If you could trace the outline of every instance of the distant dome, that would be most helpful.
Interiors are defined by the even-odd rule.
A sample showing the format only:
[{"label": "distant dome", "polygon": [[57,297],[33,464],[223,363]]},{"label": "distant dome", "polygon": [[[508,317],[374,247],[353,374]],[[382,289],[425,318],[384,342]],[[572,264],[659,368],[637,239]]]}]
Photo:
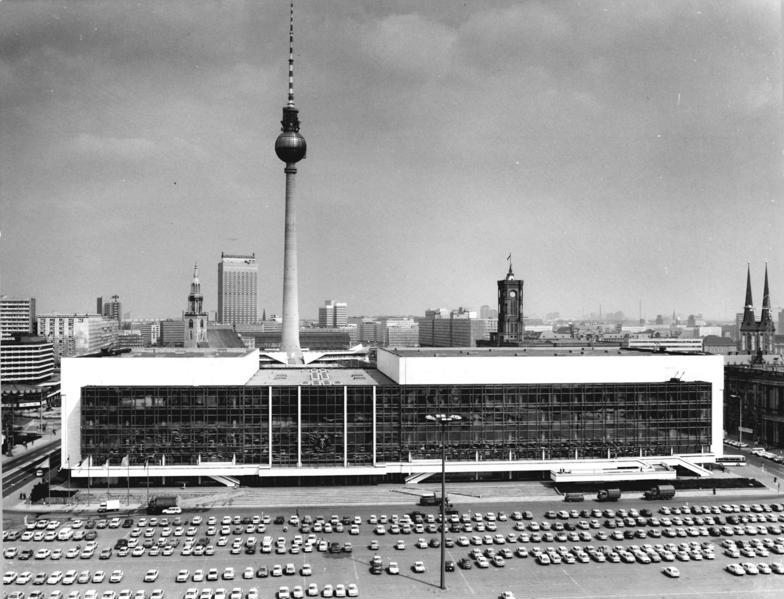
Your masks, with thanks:
[{"label": "distant dome", "polygon": [[286,163],[295,163],[305,158],[307,145],[305,140],[298,132],[292,131],[284,131],[277,138],[275,144],[275,151],[280,160]]}]

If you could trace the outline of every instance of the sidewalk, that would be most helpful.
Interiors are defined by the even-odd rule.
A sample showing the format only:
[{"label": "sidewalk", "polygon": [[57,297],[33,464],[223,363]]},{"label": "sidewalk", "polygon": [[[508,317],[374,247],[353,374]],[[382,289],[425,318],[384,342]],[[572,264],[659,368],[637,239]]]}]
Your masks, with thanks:
[{"label": "sidewalk", "polygon": [[[236,508],[299,508],[329,506],[364,507],[380,505],[415,505],[419,497],[427,492],[434,491],[440,494],[440,486],[436,484],[409,486],[402,484],[333,487],[293,487],[183,488],[175,487],[150,489],[150,497],[165,495],[177,496],[183,509]],[[522,506],[532,503],[560,501],[561,497],[552,487],[538,482],[483,483],[482,484],[458,483],[447,485],[447,491],[454,504],[484,504],[517,502]],[[6,502],[6,511],[57,512],[97,512],[101,501],[107,498],[106,488],[92,488],[89,500],[87,490],[80,490],[74,498],[76,503],[28,506],[23,502]],[[776,500],[779,496],[774,488],[766,487],[756,488],[717,489],[715,495],[712,489],[679,490],[675,500],[709,500],[723,497],[748,497],[750,501]],[[141,510],[146,506],[146,491],[133,488],[129,496],[123,488],[111,488],[109,496],[120,501],[120,513]],[[637,495],[627,494],[628,499],[638,499]]]}]

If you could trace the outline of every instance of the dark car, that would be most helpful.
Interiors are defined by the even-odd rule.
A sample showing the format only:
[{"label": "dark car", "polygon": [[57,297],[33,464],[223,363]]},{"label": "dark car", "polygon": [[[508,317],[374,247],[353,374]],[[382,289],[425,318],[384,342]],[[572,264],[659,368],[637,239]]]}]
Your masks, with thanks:
[{"label": "dark car", "polygon": [[259,578],[267,578],[269,574],[268,569],[266,566],[260,566],[256,571],[256,577]]},{"label": "dark car", "polygon": [[129,518],[125,518],[122,524],[123,529],[124,528],[128,528],[132,527],[134,523],[133,519]]},{"label": "dark car", "polygon": [[336,542],[332,542],[331,544],[330,542],[328,549],[329,553],[340,553],[342,549],[340,543]]},{"label": "dark car", "polygon": [[455,564],[452,560],[448,560],[444,562],[444,567],[446,572],[451,572],[455,571]]},{"label": "dark car", "polygon": [[28,548],[29,549],[22,549],[19,553],[17,557],[17,559],[22,560],[30,560],[33,555],[33,550]]},{"label": "dark car", "polygon": [[450,548],[454,547],[455,545],[455,541],[454,539],[450,537],[446,537],[444,543],[445,547]]},{"label": "dark car", "polygon": [[112,549],[107,547],[107,548],[102,549],[99,555],[99,559],[103,560],[107,560],[111,558],[112,556]]},{"label": "dark car", "polygon": [[379,564],[372,564],[370,570],[371,574],[378,575],[382,574],[383,572],[383,567]]},{"label": "dark car", "polygon": [[439,539],[435,537],[431,538],[428,544],[431,548],[436,548],[440,547],[440,543],[441,544]]},{"label": "dark car", "polygon": [[461,558],[458,562],[458,566],[462,569],[470,569],[474,566],[473,565],[470,559],[466,558]]},{"label": "dark car", "polygon": [[88,519],[85,523],[85,529],[89,529],[87,530],[94,529],[96,526],[96,521],[91,519]]},{"label": "dark car", "polygon": [[274,524],[278,525],[282,525],[285,524],[285,519],[283,516],[279,515],[274,518]]}]

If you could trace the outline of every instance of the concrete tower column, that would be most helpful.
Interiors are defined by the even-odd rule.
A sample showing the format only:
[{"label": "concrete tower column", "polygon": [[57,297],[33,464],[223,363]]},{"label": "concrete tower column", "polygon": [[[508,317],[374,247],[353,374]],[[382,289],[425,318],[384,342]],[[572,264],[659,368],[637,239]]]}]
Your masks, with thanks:
[{"label": "concrete tower column", "polygon": [[298,271],[295,198],[295,177],[297,170],[294,163],[288,163],[285,168],[286,179],[285,198],[285,224],[283,293],[281,350],[287,353],[289,363],[302,363],[302,355],[299,338],[298,283]]}]

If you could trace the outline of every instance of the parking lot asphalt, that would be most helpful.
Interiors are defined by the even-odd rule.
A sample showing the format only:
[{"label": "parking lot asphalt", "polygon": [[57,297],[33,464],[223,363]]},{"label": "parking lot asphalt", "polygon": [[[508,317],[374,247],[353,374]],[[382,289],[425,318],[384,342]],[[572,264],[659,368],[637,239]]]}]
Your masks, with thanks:
[{"label": "parking lot asphalt", "polygon": [[[452,561],[467,558],[471,549],[494,550],[525,548],[530,556],[506,558],[505,565],[480,568],[472,558],[472,569],[447,572],[447,591],[439,589],[440,547],[416,548],[420,536],[427,543],[440,537],[437,532],[391,532],[391,519],[417,510],[435,516],[438,508],[420,508],[409,497],[406,503],[350,506],[289,507],[266,510],[236,507],[188,508],[180,515],[184,529],[179,536],[164,533],[165,526],[150,526],[149,517],[142,527],[139,514],[133,515],[134,527],[96,528],[97,553],[89,559],[72,558],[19,560],[19,555],[5,559],[5,570],[37,572],[103,570],[108,577],[113,569],[123,569],[123,581],[67,585],[4,584],[4,593],[41,591],[61,590],[66,598],[72,590],[79,590],[82,597],[90,587],[98,591],[145,590],[147,597],[155,587],[163,590],[166,598],[181,598],[187,588],[241,589],[244,598],[253,586],[261,597],[274,598],[280,586],[334,585],[356,583],[361,597],[498,597],[502,591],[512,590],[517,598],[543,597],[557,599],[612,597],[779,597],[784,595],[784,575],[768,574],[733,576],[724,570],[728,564],[742,561],[761,562],[784,562],[784,556],[769,551],[769,555],[738,559],[725,555],[721,542],[731,538],[739,545],[756,541],[784,545],[784,536],[771,528],[760,534],[746,530],[728,535],[651,536],[653,530],[693,528],[686,524],[607,527],[605,514],[598,518],[582,516],[552,519],[544,516],[548,510],[577,509],[607,509],[607,504],[589,501],[573,506],[556,500],[525,503],[518,500],[488,502],[460,500],[456,508],[476,525],[479,512],[486,527],[488,511],[496,515],[495,531],[447,532],[454,542],[461,536],[482,538],[481,545],[450,546],[445,557]],[[620,546],[631,552],[634,546],[692,543],[713,544],[715,558],[645,564],[590,560],[586,563],[539,565],[531,554],[533,550],[588,548],[609,552]],[[318,540],[352,544],[352,552],[331,553],[318,551],[290,553],[294,538],[299,532],[293,524],[273,524],[277,515],[287,519],[296,514],[329,520],[334,516],[360,519],[357,534],[349,534],[348,524],[342,532],[313,532]],[[246,532],[247,525],[230,525],[229,535],[207,534],[207,519],[213,517],[220,521],[225,517],[271,519],[264,531],[251,533],[260,541],[264,536],[283,539],[284,553],[230,553],[230,547],[236,538],[243,546],[251,534]],[[107,560],[97,558],[101,549],[114,546],[119,538],[132,539],[137,527],[140,539],[150,538],[155,545],[176,538],[180,542],[171,555],[118,556],[115,549]],[[695,503],[678,498],[675,502],[648,503],[637,499],[620,500],[608,509],[651,509],[660,519],[659,508],[682,508],[681,520],[692,517]],[[547,523],[565,523],[591,535],[582,539],[533,539],[532,522]],[[6,540],[3,548],[66,550],[85,540],[38,541]],[[214,547],[214,555],[181,555],[187,537],[206,538]],[[235,568],[234,580],[192,582],[194,570],[215,568],[220,576],[228,566]],[[270,570],[277,564],[283,567],[291,562],[298,573],[290,576],[256,578],[255,573],[262,565]],[[377,554],[385,567],[393,560],[400,565],[400,574],[370,574],[370,562]],[[745,500],[750,510],[737,516],[758,518],[750,505],[778,505],[776,498],[739,498],[738,509]],[[599,532],[610,534],[616,530],[646,530],[646,537],[618,540],[600,538]],[[784,511],[770,511],[765,526],[784,526]],[[728,497],[701,499],[696,505],[719,506],[733,500]],[[378,518],[386,514],[385,535],[376,534],[371,516]],[[510,517],[514,511],[530,510],[534,519],[517,522]],[[663,567],[675,564],[681,576],[673,580],[662,574]],[[155,582],[143,583],[144,573],[154,567],[161,573]],[[60,530],[74,514],[52,514],[41,517],[58,518]],[[174,579],[181,568],[189,570],[189,582],[177,583]],[[191,536],[187,534],[194,517],[203,519]],[[413,562],[423,561],[425,573],[412,572]],[[254,568],[253,580],[240,578],[246,567]],[[305,563],[311,564],[312,574],[304,576],[298,572]],[[21,519],[9,529],[21,532],[25,525]],[[507,541],[501,545],[491,538],[502,533]],[[406,549],[393,548],[399,540],[404,540]],[[590,523],[587,531],[578,526],[582,520]],[[497,512],[504,512],[508,519],[499,522]],[[224,547],[216,543],[221,536],[227,537]],[[82,515],[80,519],[97,521],[97,517]],[[371,541],[377,541],[379,549],[369,549]],[[518,535],[513,543],[508,540],[510,534]],[[521,533],[528,533],[529,539],[520,540]]]}]

